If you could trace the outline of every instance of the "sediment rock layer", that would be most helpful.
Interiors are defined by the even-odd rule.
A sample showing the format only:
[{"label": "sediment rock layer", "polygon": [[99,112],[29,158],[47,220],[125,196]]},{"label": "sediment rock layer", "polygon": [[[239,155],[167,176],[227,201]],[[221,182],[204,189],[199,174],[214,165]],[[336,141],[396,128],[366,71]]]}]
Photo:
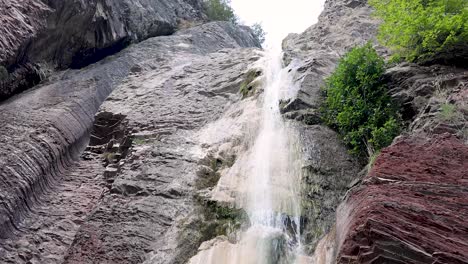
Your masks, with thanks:
[{"label": "sediment rock layer", "polygon": [[416,136],[401,138],[390,147],[382,151],[370,173],[363,180],[363,184],[352,191],[348,199],[340,206],[337,222],[338,263],[468,263],[468,232],[466,220],[468,216],[467,202],[468,192],[468,147],[460,140],[448,134],[444,134],[428,138]]},{"label": "sediment rock layer", "polygon": [[172,34],[182,25],[189,23],[195,23],[204,19],[201,2],[197,0],[178,0],[174,1],[158,0],[146,0],[130,1],[126,0],[110,1],[96,0],[76,1],[72,0],[34,1],[23,1],[11,0],[0,2],[0,67],[3,67],[3,77],[0,73],[0,100],[7,98],[12,94],[32,86],[48,76],[50,71],[59,68],[80,68],[117,52],[130,44],[155,36]]},{"label": "sediment rock layer", "polygon": [[[46,83],[12,98],[0,105],[0,122],[5,125],[0,127],[0,202],[0,263],[62,263],[68,250],[67,263],[91,263],[96,259],[113,263],[134,263],[144,260],[145,254],[153,250],[152,241],[171,228],[179,212],[174,209],[184,204],[175,198],[188,199],[185,192],[173,179],[191,173],[186,167],[196,163],[187,148],[182,151],[178,147],[190,146],[184,137],[191,131],[205,124],[207,119],[215,116],[229,100],[235,100],[243,71],[254,56],[252,51],[240,48],[260,46],[250,29],[220,22],[183,30],[172,36],[153,38],[132,46],[117,54],[82,70],[71,70],[56,74]],[[133,144],[138,146],[132,158],[136,162],[121,169],[125,171],[120,178],[109,179],[101,163],[109,160],[112,153],[88,154],[78,164],[74,162],[87,145],[95,114],[104,100],[116,87],[118,92],[110,97],[103,110],[112,113],[119,111],[136,140]],[[143,149],[146,157],[154,159],[154,171],[150,172],[137,156]],[[155,151],[148,150],[156,140],[161,140]],[[140,140],[151,138],[146,148]],[[107,225],[95,224],[104,219]],[[60,244],[56,251],[50,249]],[[53,191],[60,192],[54,198]],[[80,248],[83,242],[88,248]],[[116,145],[107,148],[121,148]],[[116,214],[121,206],[121,214]],[[73,215],[67,216],[65,210]]]},{"label": "sediment rock layer", "polygon": [[[458,68],[435,65],[429,67],[412,64],[404,64],[388,69],[386,76],[391,93],[395,100],[401,104],[403,117],[409,126],[408,132],[383,151],[378,157],[372,169],[363,180],[362,184],[351,191],[347,199],[340,206],[338,210],[336,230],[336,254],[338,263],[466,263],[468,259],[468,226],[465,220],[468,214],[468,210],[464,205],[468,196],[468,145],[467,121],[468,83],[468,71]],[[452,110],[444,110],[445,106]]]}]

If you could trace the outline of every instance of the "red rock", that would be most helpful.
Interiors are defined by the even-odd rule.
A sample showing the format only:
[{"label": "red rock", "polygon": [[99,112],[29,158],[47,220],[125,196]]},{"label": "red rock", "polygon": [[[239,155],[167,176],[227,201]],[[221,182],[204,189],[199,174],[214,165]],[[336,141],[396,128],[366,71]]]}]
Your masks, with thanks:
[{"label": "red rock", "polygon": [[370,173],[365,177],[361,186],[351,192],[350,197],[338,208],[337,223],[337,263],[468,263],[468,146],[454,136],[444,134],[427,139],[414,136],[410,138],[403,138],[382,152]]}]

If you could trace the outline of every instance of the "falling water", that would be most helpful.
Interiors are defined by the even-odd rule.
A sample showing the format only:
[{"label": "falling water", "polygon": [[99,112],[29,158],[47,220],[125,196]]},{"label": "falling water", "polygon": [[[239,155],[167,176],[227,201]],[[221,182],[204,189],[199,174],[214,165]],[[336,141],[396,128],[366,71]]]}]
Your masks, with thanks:
[{"label": "falling water", "polygon": [[244,208],[249,216],[250,224],[249,228],[238,235],[238,241],[234,244],[227,241],[214,241],[198,255],[191,259],[190,263],[197,264],[219,263],[226,264],[280,264],[301,263],[300,226],[300,176],[301,160],[298,148],[298,136],[293,126],[286,123],[280,113],[280,100],[292,97],[295,93],[294,85],[286,69],[282,69],[282,53],[280,47],[274,46],[266,50],[262,66],[264,74],[264,92],[260,98],[261,106],[259,128],[252,135],[255,139],[244,157],[238,160],[233,168],[238,168],[237,173],[242,175],[245,182],[236,203],[239,207]]},{"label": "falling water", "polygon": [[251,222],[251,229],[262,235],[258,239],[259,257],[265,261],[258,261],[255,263],[290,263],[300,248],[300,209],[299,190],[300,174],[296,148],[297,144],[295,131],[284,122],[280,113],[279,103],[282,98],[290,97],[293,85],[286,70],[282,69],[281,58],[281,50],[277,48],[271,48],[267,51],[265,63],[265,72],[266,76],[260,129],[251,152],[250,163],[247,167],[248,181],[247,204],[246,208]]}]

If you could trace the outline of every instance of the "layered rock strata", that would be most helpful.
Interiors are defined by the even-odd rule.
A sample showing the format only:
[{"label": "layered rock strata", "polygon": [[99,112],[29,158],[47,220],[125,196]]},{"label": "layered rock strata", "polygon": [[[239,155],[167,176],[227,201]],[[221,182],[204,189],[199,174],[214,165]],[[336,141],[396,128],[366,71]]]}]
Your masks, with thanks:
[{"label": "layered rock strata", "polygon": [[464,263],[468,261],[467,225],[465,220],[468,215],[466,205],[468,194],[468,147],[459,139],[447,133],[431,137],[412,136],[398,139],[392,146],[383,150],[370,173],[363,180],[363,184],[353,190],[348,199],[340,206],[337,218],[337,263]]},{"label": "layered rock strata", "polygon": [[[138,263],[146,259],[145,255],[155,249],[153,243],[174,226],[178,218],[190,212],[191,197],[188,192],[192,169],[199,158],[190,154],[190,134],[221,112],[229,102],[238,99],[237,91],[244,71],[254,57],[255,51],[241,47],[260,47],[250,29],[220,22],[183,30],[172,36],[153,38],[132,46],[114,56],[81,70],[72,70],[56,74],[47,82],[30,91],[14,97],[0,105],[1,122],[8,125],[0,127],[1,151],[0,157],[1,171],[1,222],[0,259],[2,263],[92,263],[97,260],[110,263]],[[106,150],[116,149],[114,155],[125,150],[116,144],[124,142],[123,138],[131,137],[133,147],[127,159],[118,162],[121,173],[113,175],[111,180],[104,178],[104,164],[115,160],[92,152],[92,146],[77,166],[74,162],[87,145],[95,114],[106,97],[117,88],[105,104],[96,126],[101,127],[116,127],[124,118],[126,129],[121,133],[116,130],[94,129],[92,145],[100,145],[107,140]],[[61,212],[71,212],[69,216]]]}]

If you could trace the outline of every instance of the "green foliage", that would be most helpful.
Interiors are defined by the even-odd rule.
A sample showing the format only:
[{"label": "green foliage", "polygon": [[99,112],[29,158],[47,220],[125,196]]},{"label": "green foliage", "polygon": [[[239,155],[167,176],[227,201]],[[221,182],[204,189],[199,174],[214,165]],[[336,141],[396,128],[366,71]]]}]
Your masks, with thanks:
[{"label": "green foliage", "polygon": [[399,132],[399,118],[383,83],[382,78],[385,68],[384,60],[380,57],[370,43],[364,46],[354,48],[341,59],[336,70],[326,81],[324,91],[325,99],[322,109],[322,117],[326,124],[338,130],[344,140],[351,148],[354,154],[363,154],[367,150],[371,156],[373,151],[377,151],[391,143],[393,139]]},{"label": "green foliage", "polygon": [[249,70],[245,75],[244,80],[241,84],[239,92],[242,94],[243,98],[245,98],[252,94],[255,90],[255,86],[252,82],[259,76],[260,76],[261,72],[251,69],[253,70]]},{"label": "green foliage", "polygon": [[251,27],[255,36],[256,36],[260,43],[263,44],[265,41],[266,33],[263,28],[261,24],[260,23],[256,23],[251,26]]},{"label": "green foliage", "polygon": [[373,167],[374,166],[378,156],[380,155],[381,151],[376,151],[378,152],[374,152],[369,158],[368,167],[368,172],[370,172]]},{"label": "green foliage", "polygon": [[145,139],[139,138],[134,138],[132,141],[133,144],[136,145],[142,145],[146,143]]},{"label": "green foliage", "polygon": [[382,24],[379,31],[379,40],[394,51],[396,55],[409,61],[423,61],[432,58],[438,54],[444,53],[448,53],[468,43],[468,0],[369,0],[369,2],[376,10],[376,15],[383,20]]},{"label": "green foliage", "polygon": [[233,23],[237,23],[237,18],[235,14],[233,9],[231,8],[230,3],[228,0],[206,0],[204,3],[204,8],[209,20],[212,21],[229,21]]},{"label": "green foliage", "polygon": [[441,106],[440,111],[438,115],[440,116],[438,117],[444,121],[452,121],[456,116],[456,106],[453,104],[446,103],[442,105]]}]

